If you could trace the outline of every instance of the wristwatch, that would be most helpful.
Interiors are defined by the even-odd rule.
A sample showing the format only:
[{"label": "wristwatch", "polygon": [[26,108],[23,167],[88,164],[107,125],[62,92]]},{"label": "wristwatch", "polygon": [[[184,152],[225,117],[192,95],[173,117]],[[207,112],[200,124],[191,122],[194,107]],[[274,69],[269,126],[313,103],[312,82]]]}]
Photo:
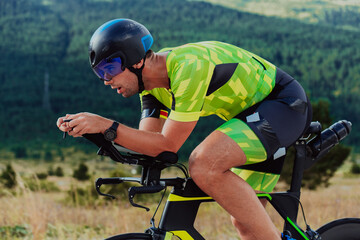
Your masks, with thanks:
[{"label": "wristwatch", "polygon": [[119,125],[119,123],[115,121],[114,121],[111,127],[107,129],[104,133],[104,136],[105,140],[110,141],[114,141],[116,139],[117,135],[117,129]]}]

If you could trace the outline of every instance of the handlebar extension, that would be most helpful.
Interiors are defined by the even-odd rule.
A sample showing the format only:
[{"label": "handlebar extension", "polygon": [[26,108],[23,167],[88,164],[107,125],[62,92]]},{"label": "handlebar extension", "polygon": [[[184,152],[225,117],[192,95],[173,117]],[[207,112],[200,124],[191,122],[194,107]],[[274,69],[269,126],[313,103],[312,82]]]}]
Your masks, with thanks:
[{"label": "handlebar extension", "polygon": [[105,185],[109,185],[118,184],[125,182],[135,182],[140,183],[141,181],[141,179],[139,178],[127,177],[115,177],[111,178],[98,178],[95,182],[95,187],[98,194],[104,196],[109,197],[113,199],[117,198],[116,197],[112,195],[108,194],[106,194],[100,191],[100,187],[105,184]]}]

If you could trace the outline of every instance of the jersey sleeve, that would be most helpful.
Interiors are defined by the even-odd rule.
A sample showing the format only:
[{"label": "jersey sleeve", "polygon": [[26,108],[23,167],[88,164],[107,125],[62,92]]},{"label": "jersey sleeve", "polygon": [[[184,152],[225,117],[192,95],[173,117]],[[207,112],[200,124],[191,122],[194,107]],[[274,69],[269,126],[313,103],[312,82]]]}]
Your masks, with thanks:
[{"label": "jersey sleeve", "polygon": [[199,119],[206,95],[206,94],[215,65],[208,61],[204,61],[194,58],[196,59],[185,59],[181,61],[175,61],[174,65],[169,68],[173,70],[169,74],[170,79],[171,91],[173,99],[172,106],[169,118],[176,121],[186,122],[195,121]]},{"label": "jersey sleeve", "polygon": [[157,118],[162,118],[167,119],[168,115],[168,110],[166,106],[162,103],[155,97],[149,93],[142,93],[141,95],[140,93],[141,109],[142,113],[141,115],[141,119],[142,119],[150,117]]}]

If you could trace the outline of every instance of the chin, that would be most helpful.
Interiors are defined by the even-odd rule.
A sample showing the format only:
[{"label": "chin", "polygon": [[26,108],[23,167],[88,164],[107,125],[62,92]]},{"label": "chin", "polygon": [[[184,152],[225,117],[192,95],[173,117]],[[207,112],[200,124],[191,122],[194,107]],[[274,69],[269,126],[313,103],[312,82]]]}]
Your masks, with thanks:
[{"label": "chin", "polygon": [[131,97],[137,93],[124,93],[121,95],[125,98],[127,98]]}]

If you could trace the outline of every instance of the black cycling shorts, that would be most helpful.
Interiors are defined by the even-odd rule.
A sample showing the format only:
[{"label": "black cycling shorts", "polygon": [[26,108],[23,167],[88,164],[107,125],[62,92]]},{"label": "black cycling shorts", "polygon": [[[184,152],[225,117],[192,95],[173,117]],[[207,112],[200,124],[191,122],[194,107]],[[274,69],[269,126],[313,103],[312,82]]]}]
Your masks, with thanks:
[{"label": "black cycling shorts", "polygon": [[[269,95],[262,101],[247,109],[239,114],[233,119],[226,123],[218,129],[228,135],[233,134],[232,138],[237,142],[240,147],[247,146],[249,150],[243,151],[247,157],[246,164],[233,170],[247,181],[255,190],[266,191],[270,191],[275,185],[277,181],[283,165],[286,149],[294,143],[299,138],[300,138],[310,124],[312,115],[311,105],[302,86],[292,77],[281,69],[277,68],[275,87]],[[256,144],[256,140],[260,140],[263,146],[263,158],[257,157],[259,153]],[[232,133],[226,129],[234,129],[238,126],[246,134],[240,133],[245,136],[243,143],[239,135],[240,130]],[[253,138],[254,146],[248,146]],[[255,154],[250,153],[252,148]],[[255,139],[252,134],[256,136]]]}]

